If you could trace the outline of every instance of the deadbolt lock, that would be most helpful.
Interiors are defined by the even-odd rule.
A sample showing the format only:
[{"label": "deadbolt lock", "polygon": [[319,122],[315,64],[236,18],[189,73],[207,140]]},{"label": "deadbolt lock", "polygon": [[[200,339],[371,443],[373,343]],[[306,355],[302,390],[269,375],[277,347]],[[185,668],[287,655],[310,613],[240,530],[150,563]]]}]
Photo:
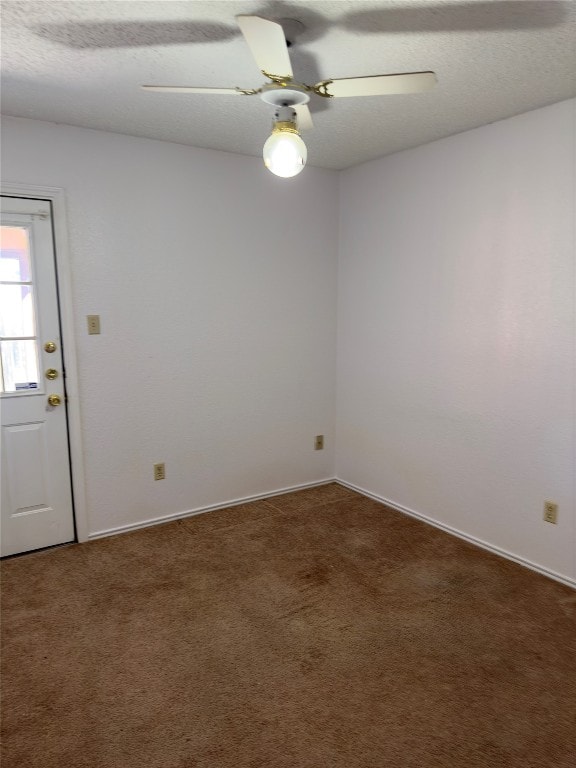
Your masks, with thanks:
[{"label": "deadbolt lock", "polygon": [[57,370],[53,368],[50,368],[46,370],[45,375],[47,379],[52,380],[56,379],[59,375]]},{"label": "deadbolt lock", "polygon": [[48,401],[49,405],[53,406],[57,406],[61,405],[62,401],[62,399],[60,395],[56,394],[52,394],[48,396]]},{"label": "deadbolt lock", "polygon": [[48,353],[52,353],[56,351],[57,347],[55,342],[51,341],[44,343],[44,350]]}]

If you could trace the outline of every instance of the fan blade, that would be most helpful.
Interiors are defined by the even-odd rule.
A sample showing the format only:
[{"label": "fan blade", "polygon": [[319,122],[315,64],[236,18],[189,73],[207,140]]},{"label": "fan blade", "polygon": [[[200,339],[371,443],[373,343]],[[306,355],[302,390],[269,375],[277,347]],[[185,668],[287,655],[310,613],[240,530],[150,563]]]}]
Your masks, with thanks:
[{"label": "fan blade", "polygon": [[210,94],[229,95],[252,95],[252,93],[256,93],[256,91],[243,90],[238,88],[220,88],[198,87],[173,86],[153,85],[142,85],[141,88],[145,90],[158,92]]},{"label": "fan blade", "polygon": [[280,77],[292,78],[293,74],[284,32],[280,24],[257,16],[243,15],[237,15],[236,20],[259,69],[267,76],[274,75]]},{"label": "fan blade", "polygon": [[291,107],[296,111],[297,117],[297,125],[299,129],[304,131],[313,129],[314,127],[310,110],[307,104],[298,104]]},{"label": "fan blade", "polygon": [[317,86],[329,96],[341,97],[368,96],[402,94],[426,91],[434,87],[437,81],[435,73],[428,70],[428,72],[421,72],[338,79],[321,82]]}]

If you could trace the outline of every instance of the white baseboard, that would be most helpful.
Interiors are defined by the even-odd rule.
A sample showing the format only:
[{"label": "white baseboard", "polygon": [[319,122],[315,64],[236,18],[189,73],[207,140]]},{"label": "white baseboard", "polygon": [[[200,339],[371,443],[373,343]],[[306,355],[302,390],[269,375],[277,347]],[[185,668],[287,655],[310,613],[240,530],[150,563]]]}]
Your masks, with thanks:
[{"label": "white baseboard", "polygon": [[87,539],[92,540],[140,529],[217,510],[265,499],[299,490],[321,486],[329,483],[336,482],[336,478],[332,477],[309,483],[301,484],[264,493],[230,500],[224,502],[193,509],[151,519],[90,533]]},{"label": "white baseboard", "polygon": [[396,510],[442,530],[474,545],[531,569],[576,590],[576,581],[566,576],[559,574],[529,560],[470,535],[418,512],[343,480],[336,478],[337,483]]},{"label": "white baseboard", "polygon": [[517,563],[572,588],[576,590],[576,580],[557,573],[522,557],[477,538],[416,511],[336,477],[331,477],[310,483],[296,485],[260,494],[229,500],[224,502],[125,525],[90,533],[88,539],[93,540],[148,527],[213,511],[269,498],[308,488],[318,487],[334,482],[374,500],[468,542],[483,549]]}]

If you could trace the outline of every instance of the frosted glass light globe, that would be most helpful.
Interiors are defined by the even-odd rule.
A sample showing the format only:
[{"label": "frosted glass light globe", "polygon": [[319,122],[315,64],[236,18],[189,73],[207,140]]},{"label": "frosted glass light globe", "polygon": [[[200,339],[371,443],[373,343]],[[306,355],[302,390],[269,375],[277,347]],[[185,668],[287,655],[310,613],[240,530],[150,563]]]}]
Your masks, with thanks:
[{"label": "frosted glass light globe", "polygon": [[264,163],[269,170],[276,175],[284,178],[295,176],[303,170],[307,157],[307,148],[303,141],[297,133],[291,132],[278,131],[273,133],[264,144],[263,151]]}]

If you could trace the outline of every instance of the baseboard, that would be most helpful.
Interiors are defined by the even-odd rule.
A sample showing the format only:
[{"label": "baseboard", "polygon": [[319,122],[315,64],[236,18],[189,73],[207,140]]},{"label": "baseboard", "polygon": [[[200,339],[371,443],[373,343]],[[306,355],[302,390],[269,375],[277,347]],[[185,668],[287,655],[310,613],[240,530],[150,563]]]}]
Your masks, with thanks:
[{"label": "baseboard", "polygon": [[263,493],[230,500],[220,503],[197,508],[134,523],[94,532],[89,534],[88,540],[93,540],[140,529],[217,510],[265,499],[304,489],[318,487],[334,482],[405,514],[446,532],[483,549],[519,564],[576,590],[576,580],[557,573],[522,557],[477,538],[457,529],[372,492],[336,477],[331,477],[310,483],[301,484]]},{"label": "baseboard", "polygon": [[357,492],[396,510],[433,526],[483,549],[524,566],[576,590],[576,580],[557,573],[522,557],[477,538],[466,533],[413,510],[360,487],[337,478],[335,482],[349,489]]},{"label": "baseboard", "polygon": [[197,508],[151,519],[94,532],[88,535],[88,540],[92,540],[128,532],[209,512],[269,498],[304,489],[322,486],[336,481],[335,477],[331,477],[310,483],[301,484],[264,493],[230,500],[224,502]]}]

